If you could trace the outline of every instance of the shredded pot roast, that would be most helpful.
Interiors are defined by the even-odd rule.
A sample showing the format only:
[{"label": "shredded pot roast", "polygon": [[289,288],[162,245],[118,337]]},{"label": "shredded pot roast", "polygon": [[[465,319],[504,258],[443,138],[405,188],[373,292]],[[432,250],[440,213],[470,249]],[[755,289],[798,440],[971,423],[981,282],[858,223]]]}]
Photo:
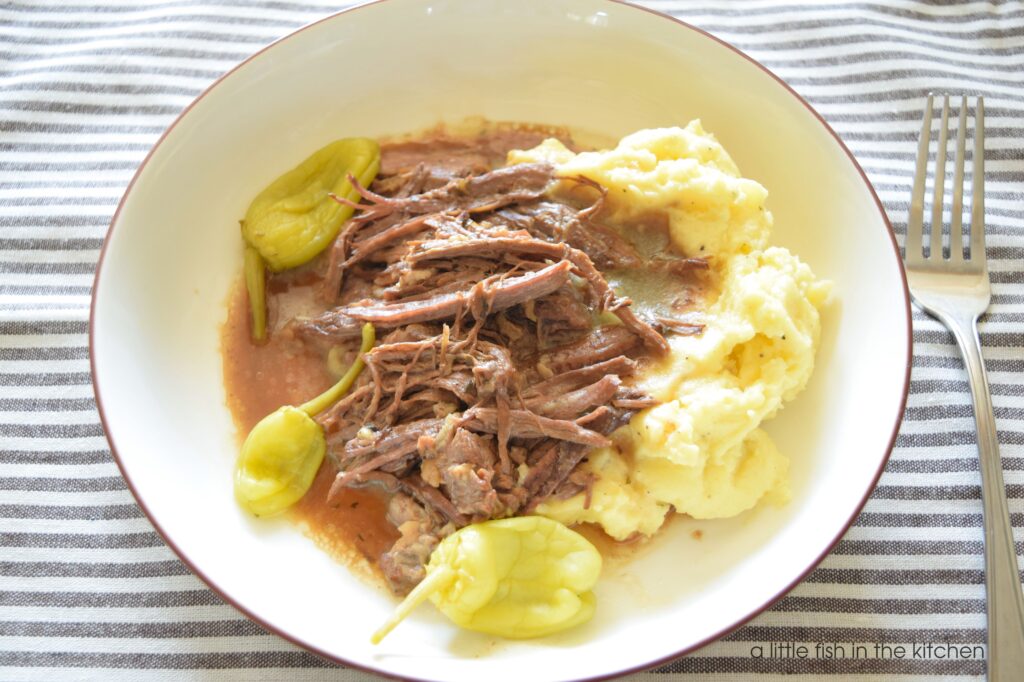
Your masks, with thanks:
[{"label": "shredded pot roast", "polygon": [[[304,342],[355,355],[363,323],[373,323],[380,341],[365,357],[366,369],[348,395],[318,418],[327,435],[328,455],[339,472],[330,491],[375,486],[391,494],[386,516],[401,536],[378,562],[395,593],[405,594],[425,576],[424,564],[443,537],[472,522],[528,513],[547,498],[590,494],[593,476],[579,467],[592,449],[610,445],[609,435],[654,400],[629,385],[640,364],[669,350],[662,333],[699,334],[702,326],[662,317],[643,318],[608,284],[605,274],[638,268],[676,278],[707,267],[707,260],[644,255],[618,231],[600,222],[605,190],[582,178],[557,178],[551,165],[529,164],[491,169],[494,150],[445,138],[429,143],[406,143],[386,151],[381,173],[370,188],[357,187],[362,198],[322,264],[322,314],[290,320],[281,331]],[[558,180],[578,185],[589,203],[581,206],[553,199],[548,189]]]}]

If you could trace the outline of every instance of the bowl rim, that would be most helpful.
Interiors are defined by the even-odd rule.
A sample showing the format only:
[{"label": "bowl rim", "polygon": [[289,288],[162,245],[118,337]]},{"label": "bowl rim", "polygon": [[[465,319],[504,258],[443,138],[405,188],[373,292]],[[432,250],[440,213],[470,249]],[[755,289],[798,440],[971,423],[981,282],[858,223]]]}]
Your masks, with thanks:
[{"label": "bowl rim", "polygon": [[[908,398],[913,355],[913,335],[910,292],[896,236],[883,204],[861,165],[840,137],[820,114],[784,80],[758,61],[724,40],[677,17],[624,0],[598,0],[644,12],[696,33],[721,45],[755,66],[771,78],[810,113],[834,139],[857,172],[874,201],[883,224],[887,230],[900,276],[906,323],[906,364],[899,407],[884,454],[870,484],[843,527],[816,558],[788,584],[736,622],[678,651],[641,664],[591,677],[580,678],[575,682],[596,682],[648,670],[685,656],[735,631],[768,609],[805,579],[835,547],[853,525],[875,489],[892,453],[904,415]],[[97,262],[91,294],[88,335],[91,382],[101,423],[113,457],[124,480],[140,508],[164,542],[190,570],[224,601],[264,629],[330,662],[388,678],[416,682],[428,682],[430,678],[408,677],[353,661],[313,645],[265,620],[231,597],[206,575],[177,545],[150,511],[128,474],[108,426],[99,385],[95,352],[95,317],[98,287],[108,247],[128,197],[153,155],[173,130],[207,94],[248,63],[277,45],[317,25],[373,5],[382,4],[390,0],[370,0],[312,21],[267,44],[218,77],[187,105],[155,142],[131,178],[111,219]]]}]

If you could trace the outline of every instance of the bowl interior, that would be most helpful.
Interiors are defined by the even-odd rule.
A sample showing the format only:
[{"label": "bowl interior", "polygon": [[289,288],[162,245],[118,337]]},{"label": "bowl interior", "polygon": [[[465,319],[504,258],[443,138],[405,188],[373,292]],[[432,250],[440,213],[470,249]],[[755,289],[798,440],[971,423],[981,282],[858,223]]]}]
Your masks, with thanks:
[{"label": "bowl interior", "polygon": [[[469,680],[514,657],[519,674],[538,680],[593,677],[630,669],[696,646],[747,618],[802,576],[841,533],[873,484],[891,444],[906,388],[908,309],[900,268],[883,215],[865,181],[830,132],[798,99],[751,61],[699,32],[652,13],[604,0],[527,3],[498,0],[387,0],[322,21],[278,43],[235,70],[193,105],[159,144],[130,189],[112,227],[95,293],[93,333],[94,376],[107,430],[127,477],[148,512],[183,557],[217,589],[267,625],[323,653],[387,673],[419,678]],[[678,520],[628,562],[609,564],[598,590],[599,613],[587,627],[539,641],[509,642],[456,630],[426,607],[375,648],[367,636],[395,605],[388,595],[363,583],[285,522],[253,522],[235,506],[230,483],[237,442],[222,389],[219,335],[228,289],[240,274],[241,252],[237,222],[258,190],[324,143],[340,136],[398,134],[468,116],[563,125],[615,137],[640,128],[683,124],[695,117],[720,138],[744,172],[767,186],[776,223],[774,242],[790,248],[835,285],[834,301],[825,312],[817,370],[806,392],[767,427],[792,462],[793,501],[782,509],[765,508],[725,522]]]}]

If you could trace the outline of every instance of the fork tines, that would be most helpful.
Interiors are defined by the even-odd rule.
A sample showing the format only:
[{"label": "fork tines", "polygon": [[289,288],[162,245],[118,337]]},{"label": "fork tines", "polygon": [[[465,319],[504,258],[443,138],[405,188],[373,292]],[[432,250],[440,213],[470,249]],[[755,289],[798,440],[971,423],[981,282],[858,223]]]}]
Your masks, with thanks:
[{"label": "fork tines", "polygon": [[[945,178],[949,133],[950,95],[943,95],[938,141],[935,159],[934,186],[931,208],[931,225],[928,256],[924,254],[923,227],[925,200],[925,181],[928,174],[930,140],[934,117],[933,112],[935,95],[929,94],[923,119],[911,202],[909,211],[905,244],[905,258],[908,264],[944,259],[942,242],[945,195]],[[982,97],[977,97],[975,107],[974,143],[972,177],[969,261],[979,254],[984,263],[984,103]],[[949,237],[949,261],[963,261],[963,191],[968,111],[968,96],[960,96],[954,168],[952,204]]]}]

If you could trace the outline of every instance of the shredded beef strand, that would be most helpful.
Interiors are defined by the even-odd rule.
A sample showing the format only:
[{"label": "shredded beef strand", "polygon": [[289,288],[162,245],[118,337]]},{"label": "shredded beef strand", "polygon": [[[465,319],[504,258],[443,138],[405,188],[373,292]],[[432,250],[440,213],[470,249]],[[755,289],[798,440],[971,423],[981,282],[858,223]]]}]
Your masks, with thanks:
[{"label": "shredded beef strand", "polygon": [[558,445],[559,452],[547,477],[538,487],[537,491],[531,499],[528,510],[532,510],[540,502],[549,497],[580,463],[586,455],[588,448],[584,447],[579,444],[562,442]]},{"label": "shredded beef strand", "polygon": [[361,225],[356,221],[348,220],[340,231],[330,249],[327,267],[320,288],[320,299],[327,303],[334,303],[340,291],[350,242]]},{"label": "shredded beef strand", "polygon": [[334,312],[338,315],[383,327],[393,327],[421,322],[456,318],[468,310],[476,297],[483,296],[487,303],[485,312],[495,312],[547,294],[557,289],[567,282],[571,264],[565,260],[535,272],[508,278],[489,278],[470,289],[449,294],[441,294],[425,300],[390,304],[361,306],[349,306]]},{"label": "shredded beef strand", "polygon": [[375,462],[384,458],[394,459],[416,453],[417,441],[421,435],[433,435],[440,430],[443,420],[435,418],[411,422],[382,429],[372,441],[364,442],[358,438],[347,441],[336,456],[342,476],[354,467],[359,467],[363,471],[369,471],[378,467],[371,467],[364,469],[360,466],[368,462]]},{"label": "shredded beef strand", "polygon": [[377,194],[361,186],[356,178],[349,176],[349,181],[369,205],[355,203],[340,197],[333,198],[340,203],[352,206],[362,211],[358,219],[364,221],[376,220],[396,212],[414,215],[457,209],[473,213],[492,211],[511,204],[534,200],[542,196],[554,177],[554,169],[550,164],[522,164],[498,169],[479,175],[455,179],[442,187],[409,197],[391,198]]},{"label": "shredded beef strand", "polygon": [[[517,438],[549,438],[598,447],[608,446],[612,443],[603,435],[580,426],[573,421],[543,417],[527,410],[509,410],[510,435]],[[474,407],[464,413],[462,427],[486,433],[497,433],[498,427],[497,409]]]},{"label": "shredded beef strand", "polygon": [[522,398],[528,398],[536,396],[547,397],[571,391],[591,383],[607,375],[614,375],[622,377],[631,375],[636,369],[636,362],[625,355],[617,355],[609,359],[596,362],[563,372],[539,383],[533,384],[522,393]]},{"label": "shredded beef strand", "polygon": [[611,401],[612,406],[628,410],[641,410],[658,405],[661,402],[651,397],[644,397],[642,398],[616,398]]},{"label": "shredded beef strand", "polygon": [[579,340],[545,351],[540,358],[540,363],[551,371],[557,373],[585,367],[594,363],[612,359],[634,351],[641,340],[623,325],[605,325],[593,329]]},{"label": "shredded beef strand", "polygon": [[619,389],[621,382],[618,376],[610,374],[590,385],[569,392],[549,397],[539,397],[525,402],[525,408],[540,415],[556,419],[574,419],[589,408],[600,406],[612,401]]},{"label": "shredded beef strand", "polygon": [[391,246],[397,241],[402,240],[427,228],[431,215],[421,215],[389,227],[381,232],[365,239],[351,243],[352,255],[347,258],[340,268],[344,269],[350,267],[386,247]]},{"label": "shredded beef strand", "polygon": [[698,335],[703,332],[705,325],[701,323],[695,323],[668,317],[658,317],[657,322],[666,328],[680,335]]},{"label": "shredded beef strand", "polygon": [[426,507],[433,509],[457,527],[468,525],[468,519],[458,511],[448,499],[436,489],[425,483],[420,476],[415,474],[399,478],[391,474],[379,471],[373,471],[347,478],[342,485],[338,485],[337,479],[329,492],[328,499],[333,498],[344,487],[358,488],[375,485],[390,493],[402,491],[407,493]]},{"label": "shredded beef strand", "polygon": [[379,559],[380,568],[392,590],[400,594],[407,593],[425,577],[425,564],[441,539],[454,529],[450,524],[446,525],[439,514],[428,509],[404,492],[396,491],[389,500],[386,518],[400,532],[400,537],[389,550],[383,553]]},{"label": "shredded beef strand", "polygon": [[332,343],[339,343],[351,339],[359,338],[361,334],[362,323],[335,310],[329,310],[315,318],[294,318],[287,323],[285,329],[302,339]]},{"label": "shredded beef strand", "polygon": [[403,370],[398,380],[396,388],[394,390],[394,396],[391,404],[385,412],[384,417],[385,421],[389,424],[393,423],[402,401],[406,389],[409,384],[409,373],[412,368],[418,361],[423,352],[428,347],[421,342],[420,346]]}]

